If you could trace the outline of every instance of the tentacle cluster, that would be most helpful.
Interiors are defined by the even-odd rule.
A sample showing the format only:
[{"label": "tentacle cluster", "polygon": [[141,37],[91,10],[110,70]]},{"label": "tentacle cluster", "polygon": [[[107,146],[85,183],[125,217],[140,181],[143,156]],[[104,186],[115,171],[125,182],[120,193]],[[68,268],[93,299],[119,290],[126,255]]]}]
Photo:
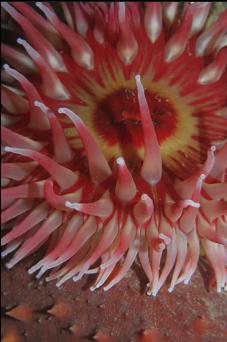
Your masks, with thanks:
[{"label": "tentacle cluster", "polygon": [[[24,31],[31,44],[20,38],[16,41],[27,53],[3,43],[3,58],[16,69],[5,63],[3,72],[2,101],[4,111],[2,133],[3,148],[2,179],[2,220],[3,228],[9,229],[0,242],[5,246],[2,256],[15,252],[13,257],[5,265],[10,268],[48,242],[48,250],[38,263],[29,269],[30,274],[37,272],[37,278],[51,270],[46,281],[57,279],[57,287],[69,279],[77,281],[85,274],[98,273],[92,291],[104,285],[104,290],[110,289],[124,277],[137,257],[148,279],[147,294],[155,296],[171,274],[169,292],[180,282],[188,283],[196,270],[202,246],[215,274],[217,292],[227,288],[227,170],[226,89],[226,10],[210,28],[202,32],[212,3],[191,3],[183,6],[180,24],[176,20],[179,10],[179,3],[126,3],[61,3],[65,18],[60,20],[50,4],[36,3],[41,12],[36,11],[26,3],[10,3],[1,3],[4,9]],[[101,146],[93,124],[87,115],[89,104],[94,99],[95,87],[101,92],[100,98],[125,85],[134,89],[139,112],[136,123],[140,123],[143,145],[141,164],[136,168],[130,169],[130,161],[125,153],[116,153],[115,157]],[[152,91],[163,92],[160,84],[164,79],[175,92],[171,99],[183,99],[187,105],[182,104],[178,114],[175,133],[183,127],[183,118],[192,122],[193,129],[186,140],[187,132],[183,131],[174,144],[168,146],[168,133],[163,146],[154,124],[152,106],[148,103],[146,90],[152,82]],[[97,65],[105,59],[106,47],[111,49],[107,58],[112,59],[112,69],[99,69]],[[140,41],[141,36],[149,48],[145,58]],[[189,60],[196,61],[191,70],[185,68]],[[95,46],[104,52],[96,55]],[[188,107],[197,109],[184,114]],[[70,73],[81,72],[74,78]],[[194,79],[187,79],[190,72]],[[14,85],[15,80],[21,87]],[[167,150],[168,157],[163,157]]]}]

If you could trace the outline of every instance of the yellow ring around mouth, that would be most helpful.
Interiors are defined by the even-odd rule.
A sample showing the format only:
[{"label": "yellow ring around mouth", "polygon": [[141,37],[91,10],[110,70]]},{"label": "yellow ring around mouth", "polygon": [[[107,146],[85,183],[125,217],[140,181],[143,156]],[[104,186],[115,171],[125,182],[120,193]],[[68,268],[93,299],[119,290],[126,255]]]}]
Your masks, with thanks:
[{"label": "yellow ring around mouth", "polygon": [[[152,80],[152,74],[147,72],[143,77],[144,88],[166,99],[174,106],[176,115],[176,128],[160,145],[161,152],[163,163],[168,169],[173,170],[175,166],[175,160],[182,162],[182,157],[179,153],[181,150],[186,156],[190,154],[190,147],[199,152],[199,143],[193,139],[193,135],[198,135],[198,118],[192,115],[195,109],[190,103],[194,99],[190,96],[180,96],[180,87],[175,85],[170,85],[171,80],[165,77],[158,81]],[[131,75],[130,80],[125,78],[120,65],[115,66],[114,75],[115,79],[113,79],[107,67],[103,66],[99,69],[100,76],[104,83],[102,87],[95,79],[88,77],[86,81],[86,90],[80,87],[76,87],[75,91],[86,105],[82,106],[78,105],[74,105],[68,106],[81,117],[86,125],[92,133],[102,150],[105,156],[108,160],[119,157],[123,154],[130,160],[135,154],[135,147],[137,156],[142,160],[144,156],[144,148],[130,146],[122,151],[122,147],[118,143],[110,146],[106,140],[97,131],[94,124],[94,116],[100,103],[113,93],[122,88],[135,90],[135,75]],[[81,142],[74,138],[79,137],[75,128],[67,128],[65,131],[66,136],[70,138],[71,146],[75,148],[81,147]]]}]

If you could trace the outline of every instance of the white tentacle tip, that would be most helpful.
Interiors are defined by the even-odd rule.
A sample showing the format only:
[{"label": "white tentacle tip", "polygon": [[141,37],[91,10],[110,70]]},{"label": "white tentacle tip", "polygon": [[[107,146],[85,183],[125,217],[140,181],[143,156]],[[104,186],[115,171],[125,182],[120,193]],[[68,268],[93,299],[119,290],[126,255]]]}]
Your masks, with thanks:
[{"label": "white tentacle tip", "polygon": [[196,208],[200,208],[200,203],[199,202],[195,202],[195,201],[188,199],[190,200],[186,200],[184,201],[186,205],[186,206],[190,206]]},{"label": "white tentacle tip", "polygon": [[4,70],[6,71],[11,69],[9,65],[8,64],[4,64],[3,67]]},{"label": "white tentacle tip", "polygon": [[203,180],[207,177],[206,176],[205,174],[201,174],[200,177],[201,180]]},{"label": "white tentacle tip", "polygon": [[58,111],[58,113],[62,114],[62,113],[66,114],[66,109],[68,108],[59,108]]},{"label": "white tentacle tip", "polygon": [[1,258],[4,258],[7,254],[3,251],[1,254]]},{"label": "white tentacle tip", "polygon": [[5,264],[6,268],[10,269],[13,268],[14,264],[14,263],[9,262]]},{"label": "white tentacle tip", "polygon": [[151,288],[152,284],[151,283],[147,283],[146,285],[147,289],[146,294],[149,296],[151,296],[152,292]]},{"label": "white tentacle tip", "polygon": [[40,2],[36,2],[35,5],[39,8],[43,7],[42,6],[42,3]]},{"label": "white tentacle tip", "polygon": [[190,281],[190,277],[189,279],[186,279],[183,281],[184,285],[188,285]]},{"label": "white tentacle tip", "polygon": [[4,149],[5,152],[11,152],[12,148],[8,146],[5,146]]},{"label": "white tentacle tip", "polygon": [[171,238],[166,235],[162,233],[160,233],[159,236],[160,239],[163,240],[166,245],[169,245],[171,241]]},{"label": "white tentacle tip", "polygon": [[72,202],[66,201],[65,204],[66,207],[69,208],[73,208],[74,207]]},{"label": "white tentacle tip", "polygon": [[16,42],[20,45],[23,45],[27,42],[25,40],[21,38],[17,38]]},{"label": "white tentacle tip", "polygon": [[198,83],[202,85],[207,85],[208,81],[207,83],[207,78],[202,74],[201,74],[198,79]]},{"label": "white tentacle tip", "polygon": [[90,291],[94,292],[96,289],[96,287],[95,286],[91,286],[90,289]]},{"label": "white tentacle tip", "polygon": [[146,194],[142,194],[140,199],[142,200],[140,201],[146,202],[149,198],[150,197]]},{"label": "white tentacle tip", "polygon": [[48,111],[48,107],[43,103],[39,101],[36,100],[33,102],[34,106],[39,108],[44,112],[46,113]]},{"label": "white tentacle tip", "polygon": [[216,151],[216,146],[212,145],[210,149],[213,153],[214,152]]},{"label": "white tentacle tip", "polygon": [[42,276],[44,272],[40,271],[36,276],[36,279],[40,279]]},{"label": "white tentacle tip", "polygon": [[29,271],[27,271],[29,275],[33,274],[36,270],[32,267],[29,269],[27,270]]},{"label": "white tentacle tip", "polygon": [[119,157],[116,159],[116,163],[120,166],[124,166],[125,165],[125,161],[123,157]]},{"label": "white tentacle tip", "polygon": [[141,76],[139,74],[135,76],[135,80],[138,82],[141,82]]}]

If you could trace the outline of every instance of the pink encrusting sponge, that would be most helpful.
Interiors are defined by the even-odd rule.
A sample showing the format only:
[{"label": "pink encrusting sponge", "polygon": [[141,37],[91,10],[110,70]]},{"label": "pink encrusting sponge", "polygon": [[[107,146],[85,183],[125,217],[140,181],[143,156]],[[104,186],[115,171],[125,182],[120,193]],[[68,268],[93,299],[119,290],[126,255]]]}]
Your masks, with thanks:
[{"label": "pink encrusting sponge", "polygon": [[[16,28],[13,47],[4,43],[2,47],[3,59],[7,62],[3,66],[2,101],[3,110],[2,145],[2,227],[5,232],[1,241],[4,257],[14,253],[5,265],[10,268],[45,244],[47,252],[27,271],[31,274],[37,271],[37,278],[46,275],[46,281],[55,280],[58,287],[68,280],[77,281],[87,274],[98,274],[91,291],[102,286],[107,291],[123,279],[137,258],[148,279],[147,294],[155,296],[167,281],[170,293],[178,283],[188,284],[197,267],[201,249],[206,256],[214,272],[218,293],[227,288],[227,110],[227,84],[226,9],[210,27],[206,25],[212,4],[207,2],[181,4],[176,2],[159,3],[155,2],[141,3],[135,2],[121,3],[93,2],[57,3],[55,10],[51,3],[36,2],[36,10],[26,2],[2,2],[3,13],[10,16]],[[16,31],[26,38],[18,37]]]}]

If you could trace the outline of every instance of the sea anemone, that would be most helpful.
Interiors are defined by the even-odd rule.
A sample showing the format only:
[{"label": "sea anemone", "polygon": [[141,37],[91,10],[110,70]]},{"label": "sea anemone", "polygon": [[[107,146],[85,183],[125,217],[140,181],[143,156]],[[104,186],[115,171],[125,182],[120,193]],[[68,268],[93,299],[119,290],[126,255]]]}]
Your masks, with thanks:
[{"label": "sea anemone", "polygon": [[189,3],[169,2],[165,3],[153,2],[108,2],[55,3],[37,2],[33,7],[26,2],[2,3],[5,27],[10,29],[10,44],[2,44],[3,66],[2,104],[4,111],[2,133],[3,148],[2,179],[2,225],[6,233],[0,242],[5,248],[2,253],[3,257],[15,252],[5,265],[10,268],[44,246],[46,251],[39,261],[28,270],[30,274],[37,272],[38,278],[47,273],[46,281],[55,280],[58,287],[71,278],[76,282],[86,274],[98,274],[91,291],[103,286],[104,290],[110,289],[124,277],[137,258],[148,279],[147,294],[155,296],[167,280],[170,293],[178,283],[188,284],[197,267],[201,251],[205,254],[214,272],[217,292],[227,288],[227,157],[227,110],[226,105],[227,83],[227,58],[226,35],[227,11],[223,11],[215,21],[208,21],[212,5],[208,2]]}]

